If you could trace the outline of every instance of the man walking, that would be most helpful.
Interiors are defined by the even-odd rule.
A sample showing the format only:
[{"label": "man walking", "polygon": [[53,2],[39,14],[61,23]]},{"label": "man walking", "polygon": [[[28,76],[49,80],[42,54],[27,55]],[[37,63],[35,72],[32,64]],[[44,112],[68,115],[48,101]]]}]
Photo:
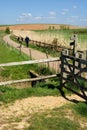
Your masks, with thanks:
[{"label": "man walking", "polygon": [[25,39],[26,45],[27,49],[28,48],[29,42],[30,40],[28,36],[27,35]]}]

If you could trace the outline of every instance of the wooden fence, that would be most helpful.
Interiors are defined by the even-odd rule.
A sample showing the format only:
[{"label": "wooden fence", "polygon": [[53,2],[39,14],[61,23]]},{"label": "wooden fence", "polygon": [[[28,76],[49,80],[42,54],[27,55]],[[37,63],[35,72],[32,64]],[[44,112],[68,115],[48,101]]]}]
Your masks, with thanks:
[{"label": "wooden fence", "polygon": [[[33,40],[32,39],[30,43],[32,43],[32,44],[37,46],[51,49],[57,51],[62,51],[64,49],[69,49],[72,50],[68,47],[61,46],[56,44],[58,43],[47,43],[39,41]],[[18,38],[18,36],[14,35],[13,35],[17,40]],[[21,37],[22,41],[25,41],[25,39]]]},{"label": "wooden fence", "polygon": [[[71,47],[67,47],[59,45],[56,44],[58,43],[47,43],[40,41],[35,40],[31,40],[30,45],[32,42],[32,44],[37,46],[46,48],[51,49],[56,51],[61,52],[65,50],[67,50],[65,51],[69,50],[67,51],[72,53],[73,49]],[[86,53],[86,58],[87,56],[87,50],[83,51],[79,50],[77,50],[77,52],[82,53],[86,52],[84,53]],[[17,40],[18,38],[18,36],[14,35],[13,35]],[[22,41],[25,41],[25,39],[21,37]]]},{"label": "wooden fence", "polygon": [[[18,62],[14,62],[8,63],[0,64],[0,67],[13,66],[23,65],[28,64],[33,64],[46,63],[51,62],[60,61],[60,60],[57,56],[56,58],[44,59],[36,60],[26,61]],[[42,76],[36,78],[30,79],[13,80],[11,81],[0,82],[0,86],[3,85],[13,84],[25,82],[29,82],[36,81],[40,80],[45,79],[53,78],[57,76],[57,74],[52,74],[54,75]]]}]

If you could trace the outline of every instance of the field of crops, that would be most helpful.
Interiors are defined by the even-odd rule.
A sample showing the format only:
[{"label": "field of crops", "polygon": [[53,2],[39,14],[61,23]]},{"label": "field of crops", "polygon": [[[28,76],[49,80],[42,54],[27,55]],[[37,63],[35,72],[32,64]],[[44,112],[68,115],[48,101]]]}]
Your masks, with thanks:
[{"label": "field of crops", "polygon": [[66,30],[46,30],[34,31],[30,31],[14,30],[13,33],[14,35],[21,36],[24,38],[27,36],[29,36],[31,40],[34,40],[44,42],[50,44],[52,44],[53,41],[56,37],[57,41],[57,45],[66,46],[66,47],[70,45],[68,44],[72,41],[70,39],[74,34],[75,33],[76,33],[78,38],[77,49],[82,50],[86,50],[87,46],[87,34],[86,36],[87,32],[87,29],[76,29],[78,30],[72,29],[73,30],[68,29]]}]

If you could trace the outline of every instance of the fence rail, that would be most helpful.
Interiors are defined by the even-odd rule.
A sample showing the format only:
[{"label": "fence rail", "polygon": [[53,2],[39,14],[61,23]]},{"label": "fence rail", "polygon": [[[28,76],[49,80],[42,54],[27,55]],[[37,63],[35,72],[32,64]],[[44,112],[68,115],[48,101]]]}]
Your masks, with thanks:
[{"label": "fence rail", "polygon": [[36,60],[25,61],[19,62],[14,62],[8,63],[0,64],[0,67],[9,66],[23,65],[28,64],[32,64],[41,63],[45,63],[57,61],[60,61],[60,58],[59,57],[55,57],[55,58],[44,59]]},{"label": "fence rail", "polygon": [[41,76],[36,78],[24,79],[18,80],[14,80],[2,82],[0,82],[0,86],[5,85],[15,84],[20,83],[29,82],[43,80],[57,77],[57,75],[55,74],[53,75]]},{"label": "fence rail", "polygon": [[[46,63],[51,62],[60,61],[60,60],[57,56],[56,58],[44,59],[36,60],[26,61],[18,62],[14,62],[8,63],[0,64],[0,67],[13,66],[20,65],[31,64],[42,63]],[[0,86],[3,85],[13,84],[25,82],[29,82],[41,80],[46,79],[53,78],[57,76],[55,73],[54,75],[42,76],[35,78],[31,79],[27,79],[15,80],[10,81],[0,82]]]}]

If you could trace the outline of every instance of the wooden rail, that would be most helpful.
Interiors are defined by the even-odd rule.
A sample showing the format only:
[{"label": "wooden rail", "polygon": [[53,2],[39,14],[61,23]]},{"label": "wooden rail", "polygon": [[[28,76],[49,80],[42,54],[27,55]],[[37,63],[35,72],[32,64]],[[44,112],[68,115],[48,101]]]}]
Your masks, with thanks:
[{"label": "wooden rail", "polygon": [[5,85],[15,84],[20,83],[26,82],[39,81],[40,80],[54,78],[58,76],[55,74],[54,75],[42,76],[35,78],[27,79],[15,80],[8,81],[2,82],[0,82],[0,86]]},{"label": "wooden rail", "polygon": [[[43,63],[52,62],[56,61],[60,61],[60,60],[57,56],[56,58],[44,59],[36,60],[26,61],[18,62],[14,62],[8,63],[0,64],[0,67],[13,66],[21,65],[30,64]],[[55,73],[54,75],[42,76],[37,78],[29,79],[13,80],[12,81],[0,82],[0,86],[3,85],[14,84],[24,82],[29,82],[41,80],[46,79],[53,78],[57,76]]]},{"label": "wooden rail", "polygon": [[60,58],[59,57],[55,57],[55,58],[44,59],[36,60],[25,61],[17,62],[6,63],[0,64],[0,67],[9,66],[23,65],[28,64],[32,64],[41,63],[45,63],[57,61],[60,61]]}]

